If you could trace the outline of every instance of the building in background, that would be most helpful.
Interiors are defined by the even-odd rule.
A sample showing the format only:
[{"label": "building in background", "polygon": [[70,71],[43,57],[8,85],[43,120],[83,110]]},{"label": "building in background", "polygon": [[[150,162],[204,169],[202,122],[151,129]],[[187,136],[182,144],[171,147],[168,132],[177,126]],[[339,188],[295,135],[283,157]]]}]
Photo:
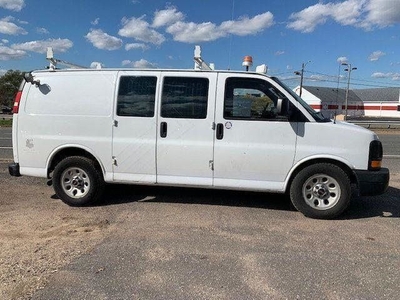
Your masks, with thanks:
[{"label": "building in background", "polygon": [[[347,112],[348,110],[348,117],[387,117],[400,118],[400,88],[376,88],[374,89],[359,89],[349,90]],[[343,115],[345,112],[345,107],[346,89],[339,89],[326,87],[304,86],[302,88],[302,98],[313,108],[317,111],[321,111],[326,117],[332,118],[336,115]],[[300,92],[300,87],[298,85],[294,90],[298,95]]]}]

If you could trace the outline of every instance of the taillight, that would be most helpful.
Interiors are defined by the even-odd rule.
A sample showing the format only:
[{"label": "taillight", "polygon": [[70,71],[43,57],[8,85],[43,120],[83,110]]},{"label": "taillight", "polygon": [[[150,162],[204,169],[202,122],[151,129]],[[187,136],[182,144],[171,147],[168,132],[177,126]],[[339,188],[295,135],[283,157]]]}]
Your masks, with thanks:
[{"label": "taillight", "polygon": [[13,112],[14,114],[18,114],[19,110],[19,106],[22,94],[22,91],[18,91],[15,97],[14,105],[13,108]]},{"label": "taillight", "polygon": [[15,99],[13,107],[13,112],[14,114],[18,114],[19,110],[19,107],[22,96],[22,91],[26,81],[24,80],[23,80],[20,85],[19,89],[15,97]]},{"label": "taillight", "polygon": [[371,141],[369,149],[369,167],[368,165],[369,170],[378,170],[380,169],[382,164],[383,150],[382,143],[378,140],[373,140],[375,141]]}]

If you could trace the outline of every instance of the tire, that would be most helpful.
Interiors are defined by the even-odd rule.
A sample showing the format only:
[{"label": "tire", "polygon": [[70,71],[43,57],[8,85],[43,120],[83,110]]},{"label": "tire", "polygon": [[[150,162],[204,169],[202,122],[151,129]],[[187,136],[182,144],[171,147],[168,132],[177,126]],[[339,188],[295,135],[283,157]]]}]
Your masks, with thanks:
[{"label": "tire", "polygon": [[300,171],[294,178],[290,188],[290,196],[293,206],[306,216],[311,218],[322,219],[332,219],[338,216],[344,212],[350,203],[351,197],[351,184],[348,175],[340,168],[334,164],[324,163],[319,163],[307,167]]},{"label": "tire", "polygon": [[53,187],[58,197],[65,203],[71,206],[83,206],[94,203],[100,199],[103,193],[105,184],[102,174],[96,167],[93,161],[87,158],[78,156],[74,156],[63,159],[56,167],[53,174]]}]

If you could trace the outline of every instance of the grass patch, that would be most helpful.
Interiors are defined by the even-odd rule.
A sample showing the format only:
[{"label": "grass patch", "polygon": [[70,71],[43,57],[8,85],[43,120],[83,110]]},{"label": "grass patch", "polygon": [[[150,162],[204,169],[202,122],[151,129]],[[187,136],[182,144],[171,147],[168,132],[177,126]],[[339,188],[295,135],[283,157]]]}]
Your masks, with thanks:
[{"label": "grass patch", "polygon": [[0,118],[0,127],[11,127],[12,125],[12,119],[4,119]]}]

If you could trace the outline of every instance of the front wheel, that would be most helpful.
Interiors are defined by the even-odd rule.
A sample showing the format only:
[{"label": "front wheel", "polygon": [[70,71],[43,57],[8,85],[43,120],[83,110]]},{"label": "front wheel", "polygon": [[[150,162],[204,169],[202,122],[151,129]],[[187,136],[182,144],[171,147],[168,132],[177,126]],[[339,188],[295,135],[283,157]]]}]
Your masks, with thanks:
[{"label": "front wheel", "polygon": [[290,197],[293,204],[298,210],[308,217],[320,219],[331,219],[340,215],[349,205],[351,197],[351,185],[348,175],[342,169],[335,165],[327,163],[321,163],[309,166],[300,171],[295,177],[290,188]]},{"label": "front wheel", "polygon": [[59,163],[57,165],[54,171],[53,178],[53,187],[58,197],[65,203],[71,206],[82,206],[90,204],[100,199],[104,189],[104,181],[101,172],[97,169],[92,160],[84,157],[74,156],[76,157],[69,157],[64,159]]}]

